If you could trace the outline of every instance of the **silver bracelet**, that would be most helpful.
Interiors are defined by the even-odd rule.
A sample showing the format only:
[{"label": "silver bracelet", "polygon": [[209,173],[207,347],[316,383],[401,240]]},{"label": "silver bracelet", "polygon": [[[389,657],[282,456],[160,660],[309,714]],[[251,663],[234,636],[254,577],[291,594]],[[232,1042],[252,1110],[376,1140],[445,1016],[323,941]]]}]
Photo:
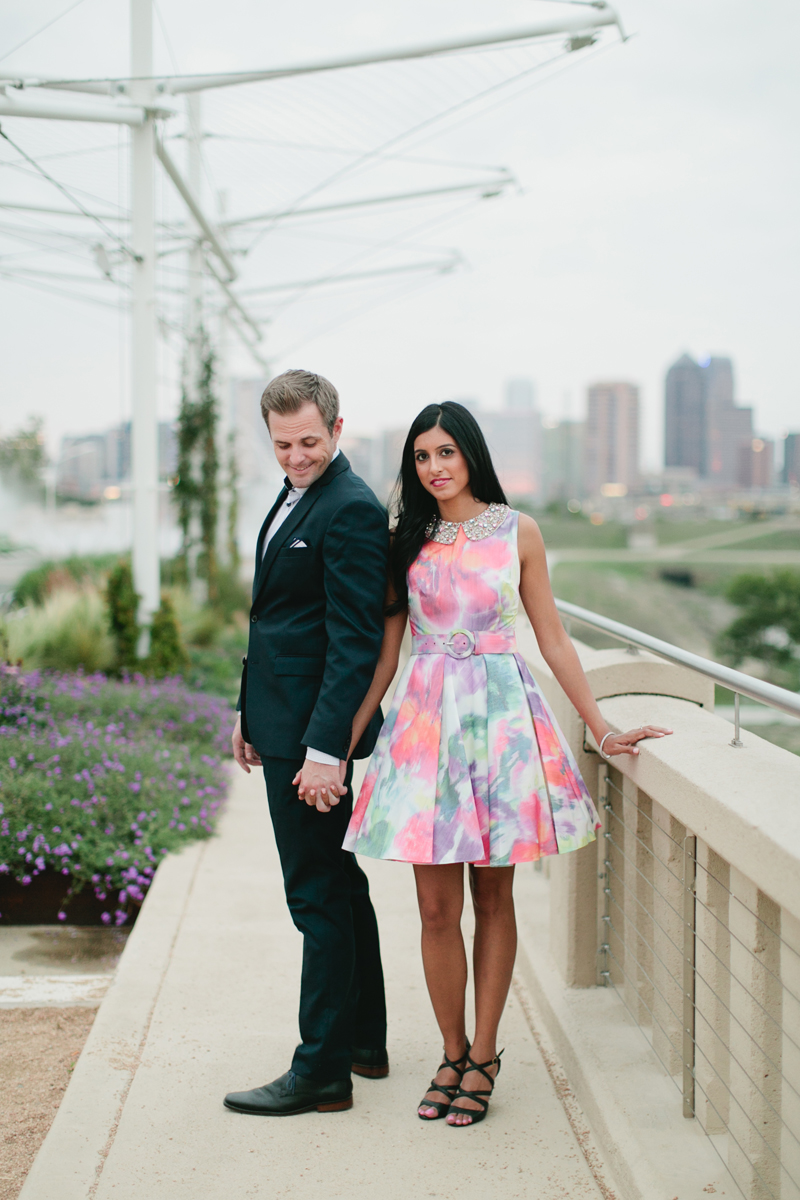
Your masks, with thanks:
[{"label": "silver bracelet", "polygon": [[599,745],[599,752],[602,757],[608,761],[610,761],[610,756],[604,753],[603,748],[605,742],[608,737],[614,736],[613,731],[608,731],[604,736],[601,741]]}]

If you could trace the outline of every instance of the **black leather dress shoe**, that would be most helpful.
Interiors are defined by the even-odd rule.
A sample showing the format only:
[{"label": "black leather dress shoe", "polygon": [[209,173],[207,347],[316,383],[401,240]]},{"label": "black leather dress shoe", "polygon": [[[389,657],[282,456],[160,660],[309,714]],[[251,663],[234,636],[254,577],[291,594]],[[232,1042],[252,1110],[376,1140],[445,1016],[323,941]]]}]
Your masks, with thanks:
[{"label": "black leather dress shoe", "polygon": [[286,1116],[313,1111],[324,1112],[335,1112],[350,1109],[353,1104],[351,1079],[322,1083],[300,1077],[289,1070],[283,1076],[268,1084],[249,1091],[230,1093],[225,1098],[224,1103],[227,1108],[237,1112],[268,1116]]},{"label": "black leather dress shoe", "polygon": [[351,1052],[351,1069],[353,1073],[366,1078],[385,1078],[389,1073],[389,1061],[386,1049],[364,1049],[352,1047]]}]

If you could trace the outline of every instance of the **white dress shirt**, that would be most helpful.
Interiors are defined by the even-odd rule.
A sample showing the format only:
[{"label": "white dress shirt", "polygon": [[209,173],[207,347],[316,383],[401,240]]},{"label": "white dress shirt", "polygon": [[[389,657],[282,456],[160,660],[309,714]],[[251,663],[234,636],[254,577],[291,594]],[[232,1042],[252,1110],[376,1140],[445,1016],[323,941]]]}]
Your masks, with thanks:
[{"label": "white dress shirt", "polygon": [[[267,548],[271,540],[286,520],[292,510],[308,490],[308,487],[304,488],[291,487],[281,507],[275,515],[265,535],[262,547],[262,560],[266,552]],[[331,459],[331,463],[337,458],[340,452],[338,446]]]},{"label": "white dress shirt", "polygon": [[[262,559],[265,554],[269,543],[286,520],[293,509],[308,490],[308,487],[304,488],[291,487],[284,502],[275,515],[265,535],[262,548]],[[306,756],[308,760],[322,764],[338,766],[340,760],[336,757],[308,746]],[[338,446],[332,458],[331,463],[339,454]]]}]

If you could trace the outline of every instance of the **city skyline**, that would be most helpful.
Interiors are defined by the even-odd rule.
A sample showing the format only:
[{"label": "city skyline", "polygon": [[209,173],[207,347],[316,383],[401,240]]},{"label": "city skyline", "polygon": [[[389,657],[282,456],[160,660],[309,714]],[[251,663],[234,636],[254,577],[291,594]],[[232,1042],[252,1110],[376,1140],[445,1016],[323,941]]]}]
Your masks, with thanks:
[{"label": "city skyline", "polygon": [[[686,361],[707,368],[713,364],[724,362],[736,363],[736,355],[729,352],[716,354],[693,354],[690,349],[685,349],[673,359],[664,363],[661,376],[661,384],[652,401],[645,394],[645,388],[633,372],[622,371],[591,376],[574,393],[568,389],[563,389],[561,403],[552,404],[542,400],[540,387],[535,374],[525,377],[509,371],[498,371],[496,386],[491,387],[488,401],[485,392],[463,393],[470,401],[478,404],[484,413],[500,412],[510,408],[526,408],[527,403],[509,401],[509,390],[518,385],[526,387],[530,405],[539,413],[544,425],[586,419],[588,394],[591,388],[612,379],[631,383],[639,393],[640,413],[663,425],[665,403],[664,382],[671,370]],[[86,437],[98,428],[96,408],[83,421],[61,427],[45,420],[43,434],[52,453],[62,437]],[[348,397],[340,391],[341,412],[348,425],[348,432],[356,436],[364,436],[394,428],[396,423],[389,414],[382,423],[371,427],[368,421],[356,426],[348,409]],[[800,424],[800,404],[797,409],[798,418],[788,420],[777,433],[768,430],[758,417],[759,404],[757,399],[749,402],[735,401],[737,406],[753,413],[752,426],[778,441]],[[229,376],[231,385],[247,381],[248,388],[261,392],[271,377],[281,372],[277,371],[257,377],[251,372]],[[653,466],[672,465],[666,437],[662,441],[661,459]],[[6,416],[0,423],[0,437],[16,431],[18,426]],[[433,395],[423,403],[437,403],[447,399],[462,399],[460,395],[453,391],[447,394]],[[32,416],[41,415],[33,409],[27,409]]]},{"label": "city skyline", "polygon": [[[666,371],[664,381],[665,463],[654,472],[643,467],[639,452],[639,388],[626,380],[597,382],[586,388],[583,417],[557,420],[544,418],[538,407],[536,381],[519,376],[506,379],[502,409],[487,409],[476,397],[448,397],[465,405],[481,424],[506,494],[538,504],[594,497],[608,500],[651,491],[660,474],[665,491],[696,488],[713,491],[762,490],[796,484],[800,475],[800,433],[789,432],[780,461],[776,461],[776,442],[757,436],[751,408],[735,404],[735,366],[729,357],[718,356],[701,363],[684,353]],[[130,425],[126,424],[62,438],[54,473],[56,494],[63,500],[95,501],[120,499],[119,484],[128,481],[130,464]],[[227,403],[220,415],[223,428],[233,431],[240,485],[257,506],[280,485],[282,474],[277,466],[260,409],[261,378],[232,378]],[[373,435],[345,429],[341,444],[354,469],[386,500],[394,487],[407,428],[394,426]],[[171,423],[160,423],[161,478],[167,480],[174,471],[175,432]]]}]

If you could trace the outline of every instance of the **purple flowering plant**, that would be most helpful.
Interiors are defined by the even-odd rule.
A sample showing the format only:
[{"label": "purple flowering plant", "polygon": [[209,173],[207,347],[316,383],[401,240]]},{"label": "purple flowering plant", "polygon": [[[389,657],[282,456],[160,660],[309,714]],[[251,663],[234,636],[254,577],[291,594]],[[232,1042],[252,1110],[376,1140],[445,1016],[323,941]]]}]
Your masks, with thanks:
[{"label": "purple flowering plant", "polygon": [[177,677],[154,682],[137,675],[119,681],[100,674],[31,672],[0,665],[0,874],[9,874],[25,885],[46,869],[64,875],[66,898],[88,885],[100,901],[110,901],[102,920],[123,924],[131,907],[142,901],[163,856],[192,840],[211,836],[227,788],[230,733],[235,715],[227,701],[193,689]]}]

